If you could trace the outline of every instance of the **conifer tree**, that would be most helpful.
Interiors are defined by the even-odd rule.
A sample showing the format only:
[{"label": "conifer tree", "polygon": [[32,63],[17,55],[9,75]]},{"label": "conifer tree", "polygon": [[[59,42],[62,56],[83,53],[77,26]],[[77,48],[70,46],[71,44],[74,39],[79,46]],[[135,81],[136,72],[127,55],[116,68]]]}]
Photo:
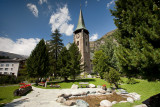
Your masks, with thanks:
[{"label": "conifer tree", "polygon": [[75,80],[76,76],[79,75],[84,69],[82,64],[81,66],[81,55],[77,46],[74,42],[70,47],[69,50],[70,55],[71,59],[70,61],[71,65],[70,63],[70,68],[71,74],[74,80]]},{"label": "conifer tree", "polygon": [[42,39],[36,46],[34,50],[32,52],[30,56],[27,60],[27,70],[29,77],[36,77],[41,78],[47,76],[48,70],[49,72],[49,68],[48,65],[49,67],[49,62],[48,51],[46,47],[44,39]]},{"label": "conifer tree", "polygon": [[66,47],[63,47],[58,57],[58,64],[60,71],[60,76],[64,78],[66,82],[68,79],[68,78],[71,74],[71,65],[70,67],[71,63],[70,61],[71,59],[70,54],[68,50],[67,51]]},{"label": "conifer tree", "polygon": [[63,47],[63,45],[61,37],[62,36],[59,32],[57,28],[54,33],[52,33],[51,37],[53,38],[51,39],[49,45],[50,43],[49,47],[50,55],[50,60],[51,70],[55,70],[53,72],[55,77],[56,75],[57,77],[59,69],[57,64],[58,60],[58,56]]},{"label": "conifer tree", "polygon": [[118,48],[116,50],[116,54],[118,62],[118,66],[122,72],[125,72],[128,77],[136,76],[138,74],[150,80],[160,79],[160,28],[160,4],[159,0],[118,0],[117,2],[116,0],[116,5],[115,10],[111,10],[112,15],[115,16],[115,20],[114,18],[115,23],[118,28],[117,38],[116,38],[119,44]]},{"label": "conifer tree", "polygon": [[105,72],[109,72],[109,67],[107,63],[108,58],[102,50],[98,50],[100,51],[95,51],[94,54],[93,59],[93,63],[94,67],[93,65],[93,70],[95,73],[99,73],[99,74],[101,78],[105,77],[103,76]]}]

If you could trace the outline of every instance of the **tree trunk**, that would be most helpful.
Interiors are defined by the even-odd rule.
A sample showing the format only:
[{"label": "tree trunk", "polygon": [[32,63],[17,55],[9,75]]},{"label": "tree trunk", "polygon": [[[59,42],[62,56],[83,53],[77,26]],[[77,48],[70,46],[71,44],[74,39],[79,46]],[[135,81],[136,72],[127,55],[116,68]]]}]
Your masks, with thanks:
[{"label": "tree trunk", "polygon": [[68,78],[66,77],[64,77],[65,81],[68,81]]},{"label": "tree trunk", "polygon": [[115,86],[118,90],[118,84],[116,83],[114,83]]}]

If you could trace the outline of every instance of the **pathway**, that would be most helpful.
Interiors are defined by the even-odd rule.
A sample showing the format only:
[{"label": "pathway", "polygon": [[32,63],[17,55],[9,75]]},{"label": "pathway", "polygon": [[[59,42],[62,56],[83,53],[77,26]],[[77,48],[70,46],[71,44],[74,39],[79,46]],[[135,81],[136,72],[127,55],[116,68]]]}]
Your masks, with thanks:
[{"label": "pathway", "polygon": [[68,107],[56,102],[57,96],[62,93],[64,93],[76,91],[82,91],[89,90],[87,91],[92,90],[98,90],[95,88],[88,88],[72,89],[44,89],[33,87],[32,86],[33,90],[33,91],[25,96],[20,97],[22,98],[15,99],[10,103],[6,104],[5,107]]}]

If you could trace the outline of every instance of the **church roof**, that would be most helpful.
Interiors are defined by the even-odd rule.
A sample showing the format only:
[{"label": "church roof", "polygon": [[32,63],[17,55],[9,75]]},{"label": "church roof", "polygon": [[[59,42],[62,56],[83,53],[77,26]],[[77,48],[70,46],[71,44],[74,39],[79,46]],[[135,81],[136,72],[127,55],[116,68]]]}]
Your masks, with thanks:
[{"label": "church roof", "polygon": [[75,31],[80,29],[84,29],[87,30],[85,26],[84,20],[83,17],[82,10],[80,8],[80,13],[78,23],[77,27]]}]

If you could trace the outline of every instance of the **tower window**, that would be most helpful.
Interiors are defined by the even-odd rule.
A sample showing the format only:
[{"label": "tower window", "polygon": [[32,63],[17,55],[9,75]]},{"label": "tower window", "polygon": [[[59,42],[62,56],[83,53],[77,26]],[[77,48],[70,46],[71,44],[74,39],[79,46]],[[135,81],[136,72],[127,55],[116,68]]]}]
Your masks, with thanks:
[{"label": "tower window", "polygon": [[77,41],[77,46],[79,46],[79,41]]},{"label": "tower window", "polygon": [[86,45],[87,47],[87,43],[86,41]]}]

